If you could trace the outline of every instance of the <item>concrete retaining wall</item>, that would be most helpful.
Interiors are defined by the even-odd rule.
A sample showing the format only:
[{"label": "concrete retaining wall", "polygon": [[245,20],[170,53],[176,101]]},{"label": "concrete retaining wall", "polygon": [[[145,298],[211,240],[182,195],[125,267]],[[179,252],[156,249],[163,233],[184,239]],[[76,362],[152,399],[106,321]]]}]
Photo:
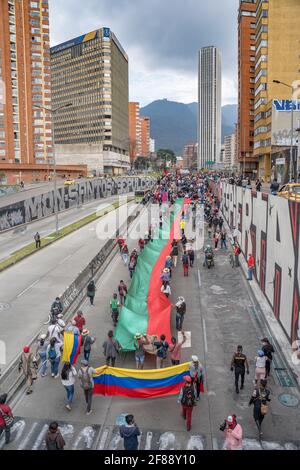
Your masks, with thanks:
[{"label": "concrete retaining wall", "polygon": [[[150,188],[155,184],[155,179],[150,177],[119,177],[117,178],[99,178],[80,182],[74,185],[66,186],[57,189],[57,206],[59,212],[70,208],[75,207],[79,204],[84,204],[102,198],[120,194],[124,194],[132,192],[136,190]],[[24,224],[52,215],[55,211],[55,196],[54,189],[50,191],[24,200],[0,209],[0,232]]]},{"label": "concrete retaining wall", "polygon": [[239,230],[238,240],[246,259],[251,252],[255,259],[255,276],[261,290],[271,306],[275,316],[280,323],[291,343],[300,338],[299,307],[299,290],[300,268],[299,262],[300,204],[298,203],[264,193],[253,191],[224,183],[213,186],[221,201],[221,209],[230,227],[235,227]]}]

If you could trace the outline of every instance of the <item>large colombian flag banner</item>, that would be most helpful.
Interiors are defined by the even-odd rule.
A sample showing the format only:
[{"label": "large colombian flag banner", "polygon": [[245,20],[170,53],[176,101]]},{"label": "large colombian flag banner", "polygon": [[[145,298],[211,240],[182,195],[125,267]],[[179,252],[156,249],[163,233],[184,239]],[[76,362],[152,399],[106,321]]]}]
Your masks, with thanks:
[{"label": "large colombian flag banner", "polygon": [[171,330],[170,326],[171,312],[171,302],[161,291],[161,282],[160,277],[161,271],[164,267],[166,258],[170,253],[172,240],[180,238],[179,224],[183,206],[183,199],[177,199],[174,210],[169,214],[167,205],[162,206],[165,210],[163,227],[153,241],[148,243],[143,251],[138,258],[137,266],[126,299],[125,303],[121,311],[118,325],[116,329],[115,336],[124,351],[134,350],[134,337],[137,332],[144,334],[159,336],[164,333],[169,343],[171,339]]},{"label": "large colombian flag banner", "polygon": [[80,335],[75,335],[71,332],[65,332],[64,335],[64,345],[63,349],[62,362],[70,362],[72,365],[75,364],[80,353],[82,342],[82,336]]},{"label": "large colombian flag banner", "polygon": [[179,393],[184,381],[183,377],[189,374],[190,363],[186,363],[162,369],[148,370],[138,370],[124,369],[105,366],[96,369],[98,373],[93,376],[94,382],[94,394],[98,394],[110,396],[123,396],[133,398],[155,398],[172,395]]}]

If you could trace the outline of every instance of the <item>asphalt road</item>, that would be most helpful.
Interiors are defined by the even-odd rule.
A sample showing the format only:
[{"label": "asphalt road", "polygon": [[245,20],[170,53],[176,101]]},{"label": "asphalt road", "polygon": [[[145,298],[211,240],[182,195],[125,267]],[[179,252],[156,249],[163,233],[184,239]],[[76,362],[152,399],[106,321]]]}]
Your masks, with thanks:
[{"label": "asphalt road", "polygon": [[[5,259],[11,255],[12,253],[34,241],[34,236],[37,231],[40,233],[41,237],[47,236],[55,231],[55,216],[51,216],[46,218],[45,218],[0,234],[0,261]],[[73,208],[58,214],[59,228],[62,228],[75,222],[97,211],[110,206],[110,204],[118,201],[119,196],[115,196],[99,200]],[[134,193],[130,193],[126,196],[130,197]]]},{"label": "asphalt road", "polygon": [[[40,448],[43,444],[43,436],[49,420],[57,419],[64,425],[63,429],[68,438],[67,448],[76,448],[77,443],[83,446],[83,434],[91,447],[101,449],[118,449],[123,447],[116,426],[119,416],[125,413],[133,413],[142,430],[141,449],[222,449],[224,438],[218,427],[229,414],[235,413],[244,430],[244,449],[299,449],[299,407],[286,407],[279,402],[279,394],[286,393],[298,396],[297,388],[283,386],[276,371],[272,370],[269,385],[272,400],[269,412],[263,424],[264,438],[259,442],[252,409],[247,405],[253,390],[254,368],[254,357],[260,344],[260,340],[265,334],[257,320],[261,312],[252,313],[256,308],[249,295],[249,287],[239,268],[231,268],[226,250],[218,250],[216,254],[215,267],[209,271],[202,266],[203,257],[202,253],[195,267],[190,270],[189,277],[184,278],[181,263],[176,267],[172,281],[172,303],[182,294],[187,300],[187,312],[183,327],[185,331],[191,332],[191,347],[182,349],[182,362],[188,361],[193,353],[198,355],[205,369],[205,392],[193,413],[192,431],[188,434],[185,430],[176,397],[143,400],[112,397],[95,396],[93,400],[93,414],[86,416],[82,391],[77,383],[72,412],[65,410],[65,391],[59,379],[52,379],[50,375],[37,381],[34,393],[28,397],[21,393],[13,405],[15,414],[21,418],[23,430],[17,437],[18,427],[15,431],[16,439],[6,448]],[[98,283],[94,307],[84,304],[83,309],[89,330],[97,339],[92,352],[90,364],[95,367],[103,365],[102,344],[107,332],[112,326],[109,311],[109,301],[121,278],[130,285],[129,274],[118,255]],[[245,389],[236,396],[233,374],[230,370],[230,363],[237,344],[242,344],[250,364],[250,375],[246,376]],[[116,366],[135,368],[134,355],[129,353],[119,357]],[[148,356],[145,368],[154,368],[154,357]],[[175,334],[175,315],[172,316],[172,329]],[[130,249],[136,246],[136,241],[129,240]],[[37,423],[33,430],[32,420]]]},{"label": "asphalt road", "polygon": [[43,322],[47,319],[51,304],[56,296],[60,296],[105,244],[110,230],[113,234],[117,227],[124,223],[128,216],[137,206],[134,202],[124,205],[116,211],[111,212],[97,221],[93,222],[18,263],[0,274],[1,289],[0,306],[0,316],[1,322],[0,339],[6,344],[6,364],[2,366],[2,372],[17,355],[22,347],[29,342],[40,329]]}]

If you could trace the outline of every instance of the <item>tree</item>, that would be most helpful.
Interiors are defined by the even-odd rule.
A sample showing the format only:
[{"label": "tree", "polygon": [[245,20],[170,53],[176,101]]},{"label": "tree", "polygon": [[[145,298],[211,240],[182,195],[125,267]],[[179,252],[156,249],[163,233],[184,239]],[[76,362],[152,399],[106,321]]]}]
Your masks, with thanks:
[{"label": "tree", "polygon": [[168,161],[172,163],[170,164],[175,164],[176,162],[176,156],[174,152],[172,150],[168,149],[159,149],[157,152],[157,158],[164,161],[164,165],[166,168],[166,164]]},{"label": "tree", "polygon": [[135,169],[142,170],[148,169],[149,165],[150,167],[151,162],[150,158],[146,157],[139,156],[135,159],[134,164]]}]

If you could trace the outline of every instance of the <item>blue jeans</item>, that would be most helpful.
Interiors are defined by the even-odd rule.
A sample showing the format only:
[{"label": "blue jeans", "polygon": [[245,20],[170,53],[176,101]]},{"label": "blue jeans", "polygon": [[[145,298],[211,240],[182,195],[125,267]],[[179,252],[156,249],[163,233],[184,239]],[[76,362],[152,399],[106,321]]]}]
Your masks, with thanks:
[{"label": "blue jeans", "polygon": [[90,358],[91,351],[84,351],[84,359],[88,361],[89,361],[89,356]]},{"label": "blue jeans", "polygon": [[46,352],[41,352],[40,351],[39,356],[41,360],[41,365],[40,374],[43,375],[46,373],[47,367],[47,357]]},{"label": "blue jeans", "polygon": [[51,373],[55,375],[59,374],[58,373],[59,365],[60,361],[60,357],[54,360],[50,361],[51,367]]},{"label": "blue jeans", "polygon": [[68,385],[70,386],[65,386],[65,387],[67,394],[67,398],[68,404],[72,404],[73,399],[74,395],[74,385]]},{"label": "blue jeans", "polygon": [[224,245],[225,249],[227,249],[227,247],[226,240],[222,239],[221,240],[221,249],[222,249]]},{"label": "blue jeans", "polygon": [[253,268],[248,268],[248,280],[252,280],[253,272]]}]

